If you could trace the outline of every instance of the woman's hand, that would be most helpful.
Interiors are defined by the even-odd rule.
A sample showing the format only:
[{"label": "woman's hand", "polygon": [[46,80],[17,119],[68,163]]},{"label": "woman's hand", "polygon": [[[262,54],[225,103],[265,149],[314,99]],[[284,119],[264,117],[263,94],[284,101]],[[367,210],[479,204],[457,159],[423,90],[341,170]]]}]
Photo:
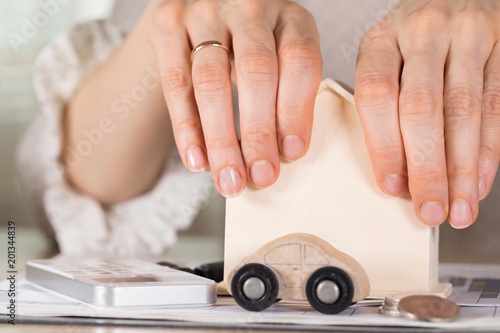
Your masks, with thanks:
[{"label": "woman's hand", "polygon": [[[259,187],[269,186],[276,181],[280,168],[280,153],[289,160],[296,160],[306,153],[310,141],[315,97],[321,78],[322,62],[317,31],[314,20],[306,10],[293,2],[277,0],[208,0],[188,1],[175,0],[161,2],[153,16],[150,32],[150,41],[158,57],[164,92],[172,123],[176,143],[184,164],[190,171],[199,172],[210,168],[218,191],[225,196],[235,196],[243,190],[247,180]],[[238,140],[233,114],[231,80],[232,73],[236,76],[239,98],[241,145]],[[217,47],[202,48],[191,62],[191,50],[202,42],[215,40],[226,45],[233,51],[234,59],[224,49]]]},{"label": "woman's hand", "polygon": [[402,1],[391,10],[387,16],[365,35],[361,43],[356,74],[355,97],[375,175],[379,185],[386,193],[397,196],[403,194],[409,186],[417,215],[426,225],[437,226],[447,218],[455,228],[464,228],[474,223],[478,213],[478,201],[486,197],[494,180],[500,156],[500,46],[498,42],[500,30],[500,1],[428,0],[424,1]]}]

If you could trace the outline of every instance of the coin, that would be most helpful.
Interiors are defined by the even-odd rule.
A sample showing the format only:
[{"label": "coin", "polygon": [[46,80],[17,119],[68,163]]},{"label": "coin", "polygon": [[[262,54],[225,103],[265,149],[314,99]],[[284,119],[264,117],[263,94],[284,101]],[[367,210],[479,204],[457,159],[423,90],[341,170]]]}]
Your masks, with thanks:
[{"label": "coin", "polygon": [[384,300],[384,304],[388,307],[394,308],[397,309],[399,304],[400,298],[396,296],[386,296]]},{"label": "coin", "polygon": [[400,313],[398,309],[399,298],[392,297],[390,296],[386,296],[383,303],[382,304],[378,309],[379,313],[385,315],[389,316],[396,317],[400,316]]},{"label": "coin", "polygon": [[411,296],[405,297],[400,300],[398,307],[401,316],[411,319],[439,323],[452,321],[458,318],[461,312],[460,308],[456,303],[438,296],[426,295],[415,295]]},{"label": "coin", "polygon": [[379,307],[378,310],[379,313],[387,316],[398,317],[400,316],[400,314],[399,310],[395,309],[389,309],[385,307],[383,305]]}]

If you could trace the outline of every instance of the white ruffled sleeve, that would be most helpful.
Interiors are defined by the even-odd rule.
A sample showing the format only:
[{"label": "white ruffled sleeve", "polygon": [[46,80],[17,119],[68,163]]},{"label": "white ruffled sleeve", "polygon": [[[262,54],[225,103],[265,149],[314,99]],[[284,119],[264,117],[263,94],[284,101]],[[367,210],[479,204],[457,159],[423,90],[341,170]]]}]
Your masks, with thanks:
[{"label": "white ruffled sleeve", "polygon": [[147,256],[160,254],[176,242],[176,231],[188,227],[209,195],[213,193],[210,174],[192,174],[184,168],[176,151],[169,156],[162,175],[155,187],[148,193],[105,209],[93,198],[75,192],[65,181],[62,166],[59,161],[61,153],[61,126],[67,104],[83,80],[110,57],[125,37],[110,21],[101,20],[82,24],[61,35],[48,45],[38,57],[35,65],[34,84],[43,114],[32,126],[23,140],[18,152],[18,162],[24,186],[34,202],[39,202],[47,217],[62,254],[77,255]]}]

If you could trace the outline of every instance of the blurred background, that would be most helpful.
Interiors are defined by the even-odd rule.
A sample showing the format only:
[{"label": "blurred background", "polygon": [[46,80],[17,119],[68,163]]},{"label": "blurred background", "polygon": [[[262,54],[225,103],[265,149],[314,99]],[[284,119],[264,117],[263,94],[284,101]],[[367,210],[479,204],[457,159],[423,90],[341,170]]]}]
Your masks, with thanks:
[{"label": "blurred background", "polygon": [[[33,62],[36,55],[47,42],[57,34],[78,22],[110,16],[114,0],[87,1],[83,0],[75,0],[55,2],[59,7],[43,8],[39,0],[1,0],[0,5],[0,221],[15,219],[24,225],[35,225],[35,219],[29,210],[21,193],[15,161],[15,149],[23,133],[39,111],[38,103],[33,90],[32,82]],[[39,17],[40,23],[36,30],[30,30],[28,27],[35,17]],[[44,25],[43,17],[51,17]]]},{"label": "blurred background", "polygon": [[[14,219],[22,229],[18,238],[21,259],[28,259],[35,254],[51,253],[52,246],[38,225],[37,220],[21,190],[15,157],[17,145],[23,134],[40,110],[32,85],[33,63],[38,52],[55,36],[80,22],[109,17],[112,13],[115,0],[86,1],[82,0],[0,0],[0,225],[4,225],[9,219]],[[208,260],[222,258],[223,224],[224,199],[214,195],[186,235],[181,235],[182,242],[172,250],[174,255],[182,257],[193,243],[206,242]],[[209,237],[202,240],[195,236],[204,234]],[[2,237],[0,245],[6,240]],[[0,235],[5,232],[2,228]]]},{"label": "blurred background", "polygon": [[[51,253],[52,245],[41,231],[34,215],[21,191],[15,156],[16,147],[24,132],[40,110],[32,85],[33,63],[37,54],[51,38],[78,22],[107,17],[111,14],[114,0],[87,1],[83,0],[50,1],[26,0],[1,0],[0,5],[0,222],[3,226],[9,219],[14,219],[22,230],[18,230],[18,256],[20,263],[32,257]],[[0,241],[1,246],[6,240],[5,236]],[[32,25],[35,19],[38,26]],[[50,2],[52,6],[43,6]],[[6,229],[0,231],[2,236]]]}]

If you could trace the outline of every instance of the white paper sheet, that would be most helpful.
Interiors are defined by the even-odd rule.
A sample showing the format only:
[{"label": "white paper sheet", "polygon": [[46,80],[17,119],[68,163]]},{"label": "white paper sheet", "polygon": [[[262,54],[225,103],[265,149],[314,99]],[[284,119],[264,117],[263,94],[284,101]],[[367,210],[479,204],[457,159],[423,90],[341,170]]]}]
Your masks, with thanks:
[{"label": "white paper sheet", "polygon": [[439,270],[440,280],[444,282],[449,282],[453,284],[453,289],[452,293],[448,298],[460,305],[471,306],[500,306],[500,265],[472,265],[450,264],[441,264]]}]

